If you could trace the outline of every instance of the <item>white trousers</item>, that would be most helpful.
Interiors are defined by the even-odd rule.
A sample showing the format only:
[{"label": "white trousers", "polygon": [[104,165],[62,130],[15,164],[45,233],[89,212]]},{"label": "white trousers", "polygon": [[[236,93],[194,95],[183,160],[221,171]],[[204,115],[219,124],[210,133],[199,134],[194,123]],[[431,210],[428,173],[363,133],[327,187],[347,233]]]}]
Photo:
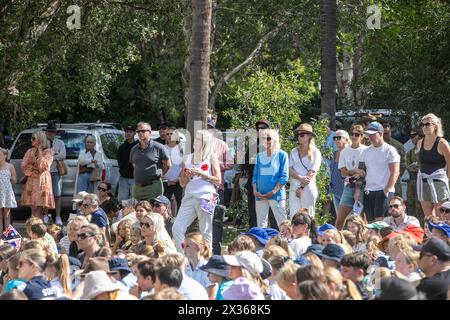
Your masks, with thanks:
[{"label": "white trousers", "polygon": [[274,200],[255,200],[255,206],[257,218],[257,227],[267,228],[268,222],[269,207],[271,208],[279,228],[282,222],[287,219],[287,216],[285,206],[285,200],[278,201]]},{"label": "white trousers", "polygon": [[179,209],[172,228],[173,238],[174,238],[176,247],[178,251],[184,254],[183,250],[182,245],[185,239],[185,234],[187,229],[195,219],[197,216],[198,218],[200,231],[203,235],[204,239],[209,245],[211,248],[212,244],[213,216],[203,211],[200,207],[201,199],[196,198],[190,195],[185,195],[182,200],[181,205]]},{"label": "white trousers", "polygon": [[296,195],[296,191],[300,185],[300,181],[294,179],[290,179],[289,202],[289,211],[290,215],[289,219],[292,219],[293,215],[295,215],[299,209],[303,208],[307,208],[311,217],[314,217],[315,211],[315,206],[318,196],[318,192],[317,187],[315,181],[311,182],[303,189],[302,194],[300,199]]}]

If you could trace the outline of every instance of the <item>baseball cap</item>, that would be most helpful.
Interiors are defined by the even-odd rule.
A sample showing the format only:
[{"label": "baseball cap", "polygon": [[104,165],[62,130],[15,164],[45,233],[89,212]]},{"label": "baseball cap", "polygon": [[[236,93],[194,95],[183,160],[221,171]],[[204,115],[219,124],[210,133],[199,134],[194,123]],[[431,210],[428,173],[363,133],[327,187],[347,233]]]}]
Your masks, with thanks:
[{"label": "baseball cap", "polygon": [[128,267],[128,262],[126,259],[117,257],[113,257],[107,262],[109,262],[109,266],[111,271],[123,271],[129,273],[133,271]]},{"label": "baseball cap", "polygon": [[407,280],[401,279],[397,277],[386,277],[380,280],[381,294],[378,300],[407,300],[414,299],[417,294],[416,290],[413,284]]},{"label": "baseball cap", "polygon": [[403,233],[403,234],[407,233],[411,235],[416,241],[420,245],[423,241],[425,235],[425,231],[420,227],[410,224],[403,229],[404,230],[399,230],[398,233]]},{"label": "baseball cap", "polygon": [[317,253],[318,256],[324,259],[332,260],[338,262],[340,262],[343,257],[345,256],[345,252],[343,248],[340,245],[336,244],[328,244],[323,250],[321,253]]},{"label": "baseball cap", "polygon": [[158,202],[163,204],[166,205],[170,205],[171,203],[169,199],[165,196],[163,195],[159,195],[159,196],[150,200],[150,202],[153,206],[154,202]]},{"label": "baseball cap", "polygon": [[323,235],[326,230],[328,230],[332,229],[337,230],[333,225],[327,223],[323,225],[318,227],[317,230],[318,234],[321,236]]},{"label": "baseball cap", "polygon": [[350,140],[350,137],[347,131],[343,130],[337,130],[335,134],[336,136],[340,136],[346,138],[348,140]]},{"label": "baseball cap", "polygon": [[76,197],[72,199],[72,202],[76,202],[77,203],[83,201],[84,197],[89,194],[89,193],[85,191],[81,191],[75,196]]},{"label": "baseball cap", "polygon": [[450,259],[450,247],[447,243],[440,239],[434,237],[430,239],[423,245],[421,246],[413,246],[413,249],[417,251],[430,253],[438,257],[439,260],[444,261],[449,261]]},{"label": "baseball cap", "polygon": [[263,264],[261,260],[255,253],[248,251],[237,252],[233,257],[233,255],[223,255],[225,261],[228,265],[233,266],[243,267],[253,275],[258,277],[263,272],[264,268]]},{"label": "baseball cap", "polygon": [[365,227],[369,229],[373,229],[380,230],[384,228],[389,227],[389,225],[383,221],[378,221],[368,224],[366,224]]},{"label": "baseball cap", "polygon": [[245,235],[252,236],[256,238],[264,247],[270,238],[271,240],[271,238],[279,235],[279,231],[275,229],[269,228],[252,227],[247,233],[242,233]]},{"label": "baseball cap", "polygon": [[212,118],[208,118],[207,121],[207,125],[212,127],[214,128],[216,127],[216,123]]},{"label": "baseball cap", "polygon": [[378,132],[383,133],[384,131],[384,129],[382,125],[378,122],[374,121],[375,122],[371,122],[365,131],[365,133],[370,135],[374,134]]},{"label": "baseball cap", "polygon": [[431,232],[433,228],[434,229],[438,229],[444,232],[447,236],[448,237],[450,237],[450,226],[447,224],[441,223],[435,224],[431,222],[428,223],[428,225]]},{"label": "baseball cap", "polygon": [[135,127],[131,126],[126,126],[124,129],[124,131],[135,131],[136,130]]}]

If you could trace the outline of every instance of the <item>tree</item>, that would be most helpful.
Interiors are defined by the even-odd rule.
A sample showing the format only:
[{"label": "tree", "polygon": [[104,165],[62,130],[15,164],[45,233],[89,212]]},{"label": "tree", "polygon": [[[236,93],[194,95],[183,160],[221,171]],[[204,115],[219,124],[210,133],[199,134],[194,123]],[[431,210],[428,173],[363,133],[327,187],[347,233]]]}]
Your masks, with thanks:
[{"label": "tree", "polygon": [[322,0],[321,3],[321,70],[321,112],[330,116],[330,126],[334,131],[335,127],[336,95],[336,34],[337,30],[336,21],[336,0]]},{"label": "tree", "polygon": [[199,120],[203,122],[203,128],[206,128],[206,117],[208,102],[209,81],[210,59],[211,50],[210,45],[212,7],[212,0],[192,0],[192,13],[193,20],[192,24],[191,47],[191,60],[189,90],[189,96],[187,108],[187,119],[186,129],[190,132],[192,141],[195,134],[194,129],[194,122]]}]

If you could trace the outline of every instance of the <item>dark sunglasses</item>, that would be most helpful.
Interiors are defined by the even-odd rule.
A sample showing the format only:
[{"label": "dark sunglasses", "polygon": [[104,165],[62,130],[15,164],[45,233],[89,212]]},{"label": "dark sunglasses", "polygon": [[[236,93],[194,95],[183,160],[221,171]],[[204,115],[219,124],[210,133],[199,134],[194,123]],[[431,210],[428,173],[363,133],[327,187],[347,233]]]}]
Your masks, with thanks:
[{"label": "dark sunglasses", "polygon": [[136,130],[137,133],[149,132],[151,130],[145,129],[139,129],[141,130]]},{"label": "dark sunglasses", "polygon": [[419,259],[421,259],[425,256],[435,256],[433,254],[429,254],[428,252],[428,254],[423,252],[420,252]]},{"label": "dark sunglasses", "polygon": [[37,140],[35,139],[37,138],[33,136],[31,139],[33,141]]},{"label": "dark sunglasses", "polygon": [[91,207],[90,206],[90,204],[82,204],[81,206],[85,208]]},{"label": "dark sunglasses", "polygon": [[391,126],[388,124],[383,124],[383,126],[382,124],[383,128],[387,128]]},{"label": "dark sunglasses", "polygon": [[397,209],[401,206],[399,204],[395,204],[393,205],[389,205],[389,208],[392,209],[393,208]]},{"label": "dark sunglasses", "polygon": [[302,138],[309,135],[308,133],[296,133],[297,137]]},{"label": "dark sunglasses", "polygon": [[26,263],[30,264],[31,266],[32,263],[28,261],[19,261],[18,266],[18,268],[20,268]]},{"label": "dark sunglasses", "polygon": [[157,203],[156,203],[152,206],[158,208],[163,206],[163,204]]},{"label": "dark sunglasses", "polygon": [[450,209],[446,208],[442,208],[442,207],[438,210],[442,213],[448,213],[446,214],[450,213]]},{"label": "dark sunglasses", "polygon": [[100,191],[106,192],[108,190],[105,188],[98,187],[97,189]]},{"label": "dark sunglasses", "polygon": [[269,135],[267,138],[266,136],[266,141],[271,141],[272,139]]},{"label": "dark sunglasses", "polygon": [[361,133],[353,132],[352,131],[351,136],[359,137],[363,135]]},{"label": "dark sunglasses", "polygon": [[89,237],[90,237],[94,236],[92,234],[84,233],[79,233],[77,237],[83,240]]},{"label": "dark sunglasses", "polygon": [[141,228],[143,228],[145,225],[146,228],[150,228],[151,226],[151,224],[149,223],[140,223]]},{"label": "dark sunglasses", "polygon": [[421,123],[420,126],[423,127],[430,127],[434,125],[434,123],[428,122],[426,123]]},{"label": "dark sunglasses", "polygon": [[337,136],[333,137],[333,140],[337,140],[338,141],[342,139],[344,137],[340,136]]}]

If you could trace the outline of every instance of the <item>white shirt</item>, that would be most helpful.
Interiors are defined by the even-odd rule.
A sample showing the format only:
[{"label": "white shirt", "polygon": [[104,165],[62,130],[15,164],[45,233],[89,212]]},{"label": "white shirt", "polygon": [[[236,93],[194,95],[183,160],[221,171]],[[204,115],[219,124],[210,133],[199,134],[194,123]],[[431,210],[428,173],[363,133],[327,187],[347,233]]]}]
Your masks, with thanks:
[{"label": "white shirt", "polygon": [[[188,183],[185,189],[185,195],[193,195],[199,199],[205,199],[210,200],[212,195],[216,192],[216,187],[212,183],[207,181],[199,176],[194,176]],[[212,174],[212,165],[210,159],[206,159],[199,164],[192,164],[192,158],[193,154],[189,154],[186,159],[185,166],[186,169],[194,169],[194,168],[203,170],[203,172],[211,176]],[[203,166],[206,170],[201,169]]]},{"label": "white shirt", "polygon": [[183,157],[182,152],[179,145],[177,145],[174,147],[170,147],[167,145],[165,145],[166,150],[168,155],[171,162],[171,166],[168,171],[163,177],[165,180],[169,180],[178,181],[180,177],[181,173]]},{"label": "white shirt", "polygon": [[[389,180],[390,175],[389,164],[394,163],[400,163],[400,156],[394,147],[384,142],[380,147],[375,147],[371,145],[362,152],[361,161],[365,163],[366,169],[366,182],[365,191],[380,191],[385,188]],[[395,187],[393,187],[388,192],[395,192]]]},{"label": "white shirt", "polygon": [[367,146],[363,145],[361,145],[361,146],[357,148],[353,148],[349,146],[343,149],[340,153],[338,167],[340,169],[345,167],[347,170],[351,170],[358,169],[359,162],[361,158],[361,155],[366,148],[367,150]]},{"label": "white shirt", "polygon": [[304,254],[309,246],[311,245],[311,239],[308,237],[303,237],[292,240],[289,244],[294,253],[294,257],[297,258]]},{"label": "white shirt", "polygon": [[201,257],[195,269],[193,270],[192,271],[191,265],[188,260],[186,263],[185,273],[192,278],[202,284],[205,289],[214,284],[208,279],[208,273],[200,269],[200,267],[206,264],[208,262],[202,257]]},{"label": "white shirt", "polygon": [[289,167],[291,167],[301,176],[305,176],[308,174],[308,170],[312,170],[317,173],[319,171],[322,160],[322,156],[320,150],[316,148],[313,149],[313,162],[310,161],[307,155],[302,158],[301,162],[299,156],[298,148],[291,149],[289,160]]},{"label": "white shirt", "polygon": [[[52,151],[53,161],[50,168],[50,172],[57,172],[56,161],[54,160],[64,160],[66,157],[66,150],[64,142],[56,138],[55,137],[52,143],[52,147],[51,149]],[[49,142],[50,144],[50,139]]]},{"label": "white shirt", "polygon": [[405,216],[402,222],[397,226],[393,217],[391,216],[384,218],[384,222],[388,224],[390,226],[396,231],[399,231],[405,229],[407,225],[414,225],[421,228],[419,220],[413,216],[409,216],[405,214]]}]

